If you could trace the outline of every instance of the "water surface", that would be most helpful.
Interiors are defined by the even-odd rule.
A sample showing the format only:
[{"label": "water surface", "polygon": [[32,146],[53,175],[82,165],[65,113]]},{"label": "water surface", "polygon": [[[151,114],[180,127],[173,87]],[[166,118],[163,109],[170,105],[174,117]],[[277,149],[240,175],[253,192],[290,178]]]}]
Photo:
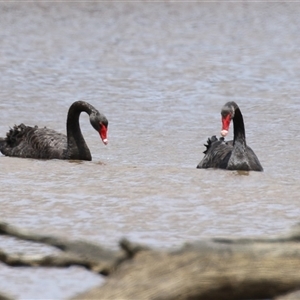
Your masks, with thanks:
[{"label": "water surface", "polygon": [[[298,151],[300,145],[298,132],[300,111],[299,87],[300,3],[107,3],[0,3],[0,36],[0,107],[1,111],[0,132],[2,136],[15,124],[22,123],[49,127],[64,133],[68,107],[76,100],[86,100],[106,115],[109,121],[109,145],[105,147],[89,123],[87,115],[81,114],[82,130],[93,157],[93,162],[49,161],[0,157],[1,207],[0,219],[42,233],[59,235],[74,239],[87,239],[115,249],[120,238],[124,237],[158,248],[178,247],[185,242],[213,236],[254,236],[282,234],[299,220],[299,195],[300,165]],[[264,173],[242,173],[219,170],[197,170],[196,166],[202,158],[207,137],[219,133],[221,128],[220,109],[228,101],[236,101],[243,112],[248,143],[256,153],[264,168]],[[103,279],[80,268],[59,269],[15,269],[0,265],[0,289],[19,299],[64,299],[101,283]],[[1,248],[11,252],[44,253],[56,253],[48,248],[1,237]]]}]

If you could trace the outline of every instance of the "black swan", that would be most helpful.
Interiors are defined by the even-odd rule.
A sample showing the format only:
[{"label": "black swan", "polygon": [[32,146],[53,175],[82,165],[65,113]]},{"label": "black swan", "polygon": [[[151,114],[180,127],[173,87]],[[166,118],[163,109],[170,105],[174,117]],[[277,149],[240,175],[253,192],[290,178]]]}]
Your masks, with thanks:
[{"label": "black swan", "polygon": [[21,124],[17,126],[15,125],[7,134],[6,138],[0,138],[0,150],[4,155],[16,157],[42,159],[59,159],[82,160],[91,161],[92,157],[89,149],[82,135],[79,122],[79,116],[82,111],[86,112],[89,116],[91,125],[99,134],[104,144],[107,144],[107,133],[108,121],[104,115],[87,102],[81,101],[76,101],[69,108],[67,119],[67,136],[59,133],[51,129],[45,128],[32,127]]},{"label": "black swan", "polygon": [[[215,135],[208,139],[206,147],[207,148],[204,152],[205,155],[201,162],[198,164],[197,168],[218,168],[230,170],[259,171],[263,171],[263,168],[254,152],[246,143],[245,131],[243,117],[239,107],[235,102],[228,102],[223,107],[221,112],[222,120],[222,129],[221,133],[222,137],[218,140]],[[231,120],[233,120],[234,134],[234,140],[226,142],[224,139],[228,132]]]}]

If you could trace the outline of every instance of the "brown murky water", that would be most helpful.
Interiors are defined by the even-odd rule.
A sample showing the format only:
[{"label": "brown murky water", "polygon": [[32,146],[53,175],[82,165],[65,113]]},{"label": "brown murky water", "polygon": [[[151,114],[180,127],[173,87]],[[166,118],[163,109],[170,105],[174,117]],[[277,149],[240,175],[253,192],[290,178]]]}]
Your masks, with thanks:
[{"label": "brown murky water", "polygon": [[[105,147],[89,124],[87,116],[81,115],[82,130],[93,156],[93,162],[45,161],[0,157],[0,218],[10,223],[45,233],[57,234],[76,239],[84,238],[115,248],[119,239],[124,237],[156,247],[173,247],[208,236],[237,235],[242,236],[276,234],[284,232],[299,220],[300,143],[299,139],[300,95],[299,87],[300,61],[299,51],[300,45],[300,3],[105,3],[0,3],[0,36],[0,107],[1,111],[0,132],[2,136],[16,123],[45,126],[64,132],[68,107],[74,100],[86,100],[103,112],[109,120],[109,145]],[[263,173],[242,173],[217,170],[197,170],[196,166],[202,158],[207,137],[220,132],[220,108],[231,99],[239,104],[244,115],[248,143],[256,153],[265,169]],[[0,264],[0,290],[20,299],[64,299],[101,283],[102,279],[79,268],[59,269],[13,269]],[[13,252],[46,253],[48,248],[0,237],[0,248]]]}]

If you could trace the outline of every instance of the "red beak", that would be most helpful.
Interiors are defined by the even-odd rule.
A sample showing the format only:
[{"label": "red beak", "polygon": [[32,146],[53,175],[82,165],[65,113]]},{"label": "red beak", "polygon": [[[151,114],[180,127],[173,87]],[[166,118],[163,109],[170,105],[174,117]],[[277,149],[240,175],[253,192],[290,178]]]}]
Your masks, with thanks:
[{"label": "red beak", "polygon": [[222,128],[221,133],[222,137],[225,137],[228,133],[231,120],[231,116],[229,113],[228,115],[224,117],[222,115]]},{"label": "red beak", "polygon": [[99,133],[102,140],[105,145],[107,145],[108,141],[107,136],[107,127],[101,123],[100,124],[100,128]]},{"label": "red beak", "polygon": [[225,117],[222,116],[222,130],[230,131],[229,130],[229,128],[231,120],[231,115],[229,114]]}]

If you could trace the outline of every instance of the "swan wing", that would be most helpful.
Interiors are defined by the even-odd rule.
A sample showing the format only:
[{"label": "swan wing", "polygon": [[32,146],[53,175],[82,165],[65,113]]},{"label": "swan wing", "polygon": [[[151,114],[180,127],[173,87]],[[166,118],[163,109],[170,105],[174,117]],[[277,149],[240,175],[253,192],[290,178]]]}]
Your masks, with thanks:
[{"label": "swan wing", "polygon": [[66,136],[55,131],[47,128],[30,127],[23,124],[21,124],[11,129],[7,134],[7,136],[4,141],[2,140],[0,144],[0,150],[4,155],[9,156],[28,158],[50,159],[57,158],[62,158],[66,155],[67,143],[67,138]]},{"label": "swan wing", "polygon": [[256,171],[263,171],[263,168],[258,158],[252,149],[248,146],[247,147],[247,154],[250,167],[251,170]]},{"label": "swan wing", "polygon": [[223,138],[218,139],[214,136],[212,136],[212,137],[208,139],[206,147],[208,148],[204,151],[205,155],[201,161],[198,165],[197,168],[220,168],[225,169],[227,166],[228,161],[230,157],[233,148],[233,144],[232,141],[226,142],[225,142]]}]

